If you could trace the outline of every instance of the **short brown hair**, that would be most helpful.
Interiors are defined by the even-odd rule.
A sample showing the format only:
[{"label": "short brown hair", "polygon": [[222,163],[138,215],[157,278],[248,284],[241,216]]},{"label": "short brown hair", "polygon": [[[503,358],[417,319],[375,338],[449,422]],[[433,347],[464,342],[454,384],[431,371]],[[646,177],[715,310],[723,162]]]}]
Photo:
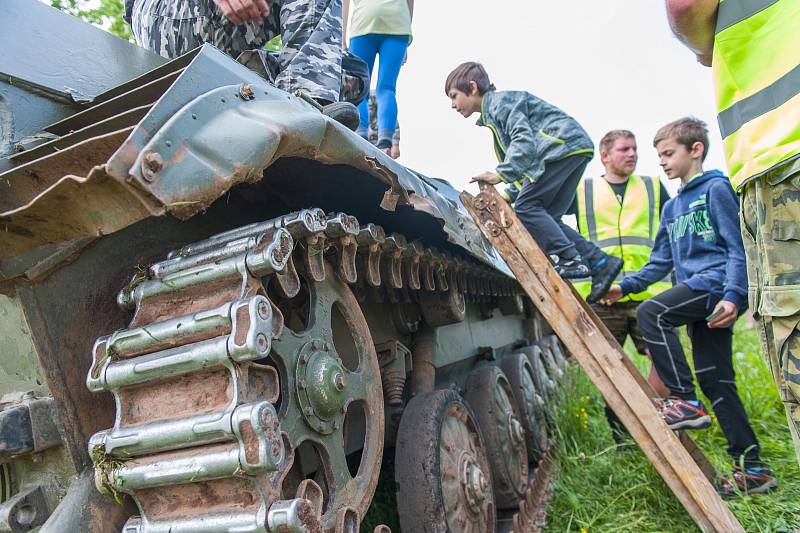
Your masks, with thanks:
[{"label": "short brown hair", "polygon": [[612,149],[616,140],[620,138],[630,138],[635,140],[635,135],[631,131],[622,129],[612,130],[605,134],[599,142],[599,146],[602,154],[603,151],[608,152]]},{"label": "short brown hair", "polygon": [[684,117],[668,124],[659,129],[655,136],[653,143],[654,148],[659,142],[670,138],[674,139],[680,144],[685,146],[687,150],[691,150],[694,143],[698,142],[702,143],[704,150],[702,161],[705,161],[709,147],[709,141],[707,124],[698,118],[692,117]]},{"label": "short brown hair", "polygon": [[495,90],[495,86],[491,82],[487,73],[483,66],[479,63],[475,62],[465,62],[456,67],[447,77],[445,84],[445,94],[449,96],[450,90],[454,88],[464,93],[469,94],[470,90],[470,81],[474,81],[477,87],[478,93],[482,95],[491,90]]}]

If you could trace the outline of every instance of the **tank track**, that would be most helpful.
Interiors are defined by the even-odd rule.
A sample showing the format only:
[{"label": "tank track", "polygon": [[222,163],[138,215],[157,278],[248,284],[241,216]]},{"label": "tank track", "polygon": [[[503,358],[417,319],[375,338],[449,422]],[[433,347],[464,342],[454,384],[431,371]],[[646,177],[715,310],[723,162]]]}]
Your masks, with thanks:
[{"label": "tank track", "polygon": [[[419,301],[441,302],[442,309],[430,318],[457,321],[467,300],[521,308],[521,291],[516,281],[468,257],[459,257],[396,234],[387,235],[379,225],[359,223],[354,217],[341,213],[326,215],[321,209],[307,209],[228,231],[174,251],[139,274],[118,294],[118,305],[134,314],[128,327],[97,339],[86,384],[92,392],[111,391],[116,401],[115,426],[92,436],[89,445],[98,489],[116,496],[123,492],[133,497],[142,514],[127,521],[123,533],[253,532],[309,530],[358,531],[359,510],[346,505],[322,516],[323,488],[312,478],[299,483],[295,494],[282,494],[281,485],[293,461],[293,448],[276,405],[282,393],[279,371],[263,362],[284,332],[284,316],[267,294],[270,283],[282,297],[291,299],[301,291],[301,276],[319,283],[332,275],[352,286],[356,295],[394,303]],[[306,422],[321,434],[334,432],[337,422],[320,418],[305,405]]]}]

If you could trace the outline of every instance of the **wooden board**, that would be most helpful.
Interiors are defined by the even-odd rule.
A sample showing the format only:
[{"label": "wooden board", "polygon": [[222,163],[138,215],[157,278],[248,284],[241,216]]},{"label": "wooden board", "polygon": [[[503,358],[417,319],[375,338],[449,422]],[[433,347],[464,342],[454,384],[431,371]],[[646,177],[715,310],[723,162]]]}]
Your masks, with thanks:
[{"label": "wooden board", "polygon": [[704,531],[720,533],[745,533],[743,529],[677,435],[665,425],[642,384],[644,379],[632,366],[620,347],[591,309],[555,271],[548,258],[540,249],[506,202],[490,187],[485,187],[476,198],[466,192],[462,193],[461,200],[484,234],[506,262],[529,297],[599,390],[667,484],[699,527]]}]

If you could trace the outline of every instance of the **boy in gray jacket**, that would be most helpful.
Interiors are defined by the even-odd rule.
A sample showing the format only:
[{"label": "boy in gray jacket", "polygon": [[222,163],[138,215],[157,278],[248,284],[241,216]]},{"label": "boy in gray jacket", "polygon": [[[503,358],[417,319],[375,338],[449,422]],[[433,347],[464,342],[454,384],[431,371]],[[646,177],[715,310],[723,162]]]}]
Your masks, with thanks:
[{"label": "boy in gray jacket", "polygon": [[526,228],[553,262],[556,269],[562,277],[569,279],[592,277],[592,289],[586,301],[593,303],[604,295],[622,268],[623,262],[620,258],[608,255],[560,220],[574,200],[578,183],[594,152],[592,140],[577,121],[556,107],[525,91],[496,91],[482,65],[474,62],[467,62],[460,65],[448,75],[444,91],[451,100],[453,108],[466,118],[476,112],[481,113],[476,125],[488,127],[492,131],[495,151],[500,162],[494,172],[485,172],[472,178],[472,182],[482,182],[494,185],[503,182],[508,183],[512,198],[515,194],[514,210]]}]

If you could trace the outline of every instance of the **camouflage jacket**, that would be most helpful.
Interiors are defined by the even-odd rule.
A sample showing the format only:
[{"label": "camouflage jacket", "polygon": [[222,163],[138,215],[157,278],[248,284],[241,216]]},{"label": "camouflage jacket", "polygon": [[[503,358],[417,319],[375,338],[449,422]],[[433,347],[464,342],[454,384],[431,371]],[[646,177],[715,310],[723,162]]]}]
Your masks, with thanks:
[{"label": "camouflage jacket", "polygon": [[525,178],[535,183],[544,172],[545,163],[562,159],[571,155],[582,154],[591,158],[594,150],[593,143],[588,135],[576,120],[558,108],[525,91],[491,91],[483,94],[481,115],[476,124],[487,127],[493,132],[495,152],[500,163],[496,169],[497,174],[507,183],[522,182]]}]

